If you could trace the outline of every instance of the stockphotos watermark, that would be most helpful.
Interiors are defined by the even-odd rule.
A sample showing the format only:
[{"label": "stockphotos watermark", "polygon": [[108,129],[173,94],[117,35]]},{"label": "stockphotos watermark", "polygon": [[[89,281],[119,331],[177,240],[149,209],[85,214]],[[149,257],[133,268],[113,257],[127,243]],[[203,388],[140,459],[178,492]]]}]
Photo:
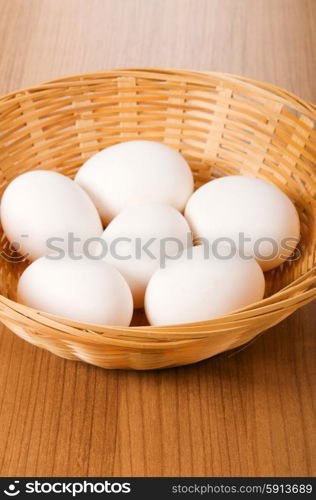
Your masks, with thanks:
[{"label": "stockphotos watermark", "polygon": [[126,494],[131,493],[131,483],[127,482],[113,482],[106,480],[98,482],[91,482],[86,480],[73,482],[69,481],[44,482],[36,480],[30,482],[26,482],[23,486],[23,490],[19,480],[14,481],[3,491],[6,496],[11,497],[19,495],[20,493],[25,494],[66,494],[71,495],[74,499],[77,495],[84,494],[117,494],[124,493]]},{"label": "stockphotos watermark", "polygon": [[[203,238],[198,238],[192,241],[191,233],[186,234],[186,241],[173,237],[157,238],[127,237],[123,236],[115,238],[108,244],[103,238],[95,237],[82,240],[70,232],[66,238],[52,237],[45,241],[47,258],[53,260],[61,260],[66,256],[73,260],[80,260],[86,258],[93,260],[102,260],[109,256],[114,259],[120,261],[148,259],[158,261],[161,268],[165,267],[167,261],[176,260],[184,256],[190,260],[193,256],[193,245],[202,245],[204,259],[211,257],[221,260],[229,260],[238,255],[241,259],[248,260],[253,257],[261,261],[271,261],[277,259],[299,260],[301,253],[297,246],[298,238],[284,238],[279,242],[268,236],[254,240],[243,232],[238,233],[237,238],[222,237],[211,240]],[[8,262],[17,263],[28,260],[29,252],[23,252],[23,248],[27,248],[26,241],[29,235],[23,234],[19,241],[8,243],[2,249],[0,256]]]}]

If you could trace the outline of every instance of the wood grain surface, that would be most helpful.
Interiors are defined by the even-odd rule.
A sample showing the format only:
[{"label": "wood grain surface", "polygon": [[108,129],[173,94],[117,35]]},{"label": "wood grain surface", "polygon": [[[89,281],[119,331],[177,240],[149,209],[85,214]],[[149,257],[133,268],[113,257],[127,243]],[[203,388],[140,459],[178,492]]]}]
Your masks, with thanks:
[{"label": "wood grain surface", "polygon": [[[192,366],[147,373],[102,370],[88,365],[63,360],[27,344],[3,328],[0,335],[0,476],[20,476],[145,476],[303,476],[316,474],[315,355],[315,303],[298,311],[285,321],[262,335],[248,347],[238,352],[228,353]],[[0,93],[6,92],[65,75],[117,67],[173,67],[225,71],[268,81],[283,86],[309,100],[316,100],[315,76],[316,72],[316,1],[311,0],[0,0]]]}]

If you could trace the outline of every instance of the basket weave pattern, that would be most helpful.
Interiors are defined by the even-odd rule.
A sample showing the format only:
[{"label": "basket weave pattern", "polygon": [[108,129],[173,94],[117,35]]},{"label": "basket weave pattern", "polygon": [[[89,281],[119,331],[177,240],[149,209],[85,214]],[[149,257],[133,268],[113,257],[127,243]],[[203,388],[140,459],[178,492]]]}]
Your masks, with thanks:
[{"label": "basket weave pattern", "polygon": [[[13,263],[4,258],[0,259],[0,319],[10,329],[25,340],[65,358],[84,361],[106,368],[152,369],[191,363],[244,344],[261,332],[276,324],[316,297],[316,171],[315,164],[316,142],[315,123],[316,107],[277,87],[225,74],[159,70],[134,69],[109,71],[66,78],[10,94],[0,99],[0,186],[1,194],[9,182],[19,174],[34,169],[53,169],[72,178],[85,160],[105,147],[125,140],[142,139],[161,141],[181,152],[190,164],[197,187],[216,177],[234,174],[251,175],[272,181],[293,200],[299,212],[301,223],[300,259],[287,263],[266,274],[267,292],[263,300],[227,316],[205,322],[167,327],[147,327],[142,313],[136,312],[132,327],[102,327],[77,323],[37,311],[15,302],[16,283],[26,263]],[[5,248],[8,242],[1,231],[1,247]]]}]

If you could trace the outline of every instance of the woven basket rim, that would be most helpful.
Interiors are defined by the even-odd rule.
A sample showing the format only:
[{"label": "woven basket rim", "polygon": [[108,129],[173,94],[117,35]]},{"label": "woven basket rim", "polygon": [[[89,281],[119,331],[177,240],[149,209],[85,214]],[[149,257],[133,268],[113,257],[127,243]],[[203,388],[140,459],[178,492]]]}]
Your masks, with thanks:
[{"label": "woven basket rim", "polygon": [[[157,79],[158,74],[165,75],[170,75],[175,74],[188,76],[188,81],[194,81],[191,76],[196,74],[196,77],[220,77],[225,81],[235,81],[246,86],[250,86],[258,92],[267,97],[283,104],[289,104],[289,98],[296,109],[298,107],[308,116],[316,121],[316,104],[308,100],[300,98],[297,94],[290,92],[286,88],[251,78],[230,73],[213,71],[195,70],[174,68],[140,67],[132,67],[128,68],[115,68],[86,73],[84,72],[70,75],[66,75],[59,78],[47,80],[41,83],[27,87],[23,87],[0,96],[0,103],[8,99],[24,93],[36,92],[44,87],[50,88],[57,84],[66,83],[74,79],[79,79],[94,75],[99,77],[112,75],[117,76],[140,75]],[[280,94],[286,94],[288,99],[283,98]]]},{"label": "woven basket rim", "polygon": [[[91,333],[93,336],[106,330],[106,337],[107,341],[111,332],[115,335],[119,332],[132,336],[139,333],[163,334],[168,331],[175,334],[172,329],[178,330],[183,327],[182,335],[188,334],[188,341],[193,338],[193,332],[203,337],[203,330],[212,326],[219,328],[233,327],[236,322],[243,320],[244,315],[250,312],[256,312],[255,318],[262,317],[268,307],[267,313],[271,314],[271,303],[275,305],[276,310],[280,309],[291,301],[292,296],[288,297],[288,292],[295,290],[295,299],[300,298],[303,305],[316,297],[316,263],[310,270],[302,275],[287,286],[272,295],[246,307],[241,308],[226,315],[206,321],[174,325],[152,326],[131,326],[127,327],[90,324],[72,321],[65,318],[49,314],[21,304],[0,294],[0,303],[1,313],[7,316],[7,318],[18,323],[16,315],[21,319],[25,318],[37,323],[41,326],[46,325],[62,332],[74,335]],[[118,68],[93,72],[76,74],[46,81],[40,84],[23,88],[6,94],[0,97],[0,106],[9,100],[22,94],[27,94],[45,89],[50,89],[64,84],[68,86],[72,80],[84,79],[86,85],[91,76],[91,85],[99,78],[105,77],[134,76],[156,79],[165,75],[174,75],[175,81],[177,76],[185,76],[188,82],[208,84],[213,77],[228,83],[235,83],[254,92],[261,97],[265,97],[292,108],[307,116],[316,122],[316,105],[303,99],[283,88],[272,84],[241,76],[228,73],[191,70],[184,69],[147,68]],[[308,285],[308,290],[300,290],[304,285]],[[82,81],[75,83],[78,87]],[[311,202],[316,205],[316,199]],[[181,340],[176,340],[177,346]],[[14,319],[10,314],[14,314]]]}]

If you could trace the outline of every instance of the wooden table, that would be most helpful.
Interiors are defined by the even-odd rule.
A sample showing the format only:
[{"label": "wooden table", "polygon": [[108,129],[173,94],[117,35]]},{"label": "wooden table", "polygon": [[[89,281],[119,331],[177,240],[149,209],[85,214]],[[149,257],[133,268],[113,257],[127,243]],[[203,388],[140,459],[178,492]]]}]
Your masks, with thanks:
[{"label": "wooden table", "polygon": [[[0,475],[74,476],[99,475],[165,476],[312,475],[316,473],[315,384],[315,305],[309,305],[261,336],[251,345],[240,352],[228,353],[195,365],[177,369],[144,373],[102,370],[80,363],[65,361],[24,342],[5,329],[0,334]],[[274,82],[310,100],[316,100],[315,76],[316,72],[316,0],[0,0],[0,93],[64,75],[107,68],[144,66],[171,67],[225,71]]]}]

